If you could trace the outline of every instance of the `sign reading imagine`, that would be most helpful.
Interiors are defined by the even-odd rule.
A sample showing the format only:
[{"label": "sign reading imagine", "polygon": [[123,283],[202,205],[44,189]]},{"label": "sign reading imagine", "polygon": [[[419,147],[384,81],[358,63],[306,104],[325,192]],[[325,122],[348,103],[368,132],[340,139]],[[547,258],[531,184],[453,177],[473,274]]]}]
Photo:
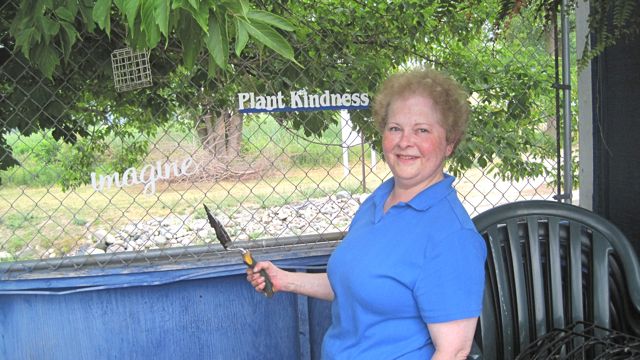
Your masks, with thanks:
[{"label": "sign reading imagine", "polygon": [[94,172],[90,173],[92,187],[97,191],[108,190],[113,186],[121,188],[139,184],[144,184],[143,193],[151,195],[155,193],[156,189],[156,182],[159,180],[166,180],[175,177],[188,176],[194,174],[198,169],[198,164],[190,157],[186,157],[179,165],[177,161],[164,163],[158,160],[155,164],[149,164],[145,166],[139,171],[132,167],[127,169],[121,174],[115,172],[110,175],[98,175]]},{"label": "sign reading imagine", "polygon": [[319,94],[310,94],[305,90],[298,90],[296,91],[290,91],[288,99],[280,90],[277,94],[269,95],[257,95],[251,92],[238,93],[238,108],[240,113],[277,112],[302,111],[337,110],[349,110],[368,109],[370,100],[368,93],[331,93],[327,90]]}]

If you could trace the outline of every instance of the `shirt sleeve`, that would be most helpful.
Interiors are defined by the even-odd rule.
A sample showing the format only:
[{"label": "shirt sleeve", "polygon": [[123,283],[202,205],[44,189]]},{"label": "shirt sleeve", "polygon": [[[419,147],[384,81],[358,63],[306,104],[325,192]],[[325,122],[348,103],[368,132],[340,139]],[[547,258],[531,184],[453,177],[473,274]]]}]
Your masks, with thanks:
[{"label": "shirt sleeve", "polygon": [[484,267],[486,256],[486,248],[484,240],[474,229],[460,229],[438,239],[432,239],[425,249],[424,263],[414,289],[414,294],[422,317],[426,323],[436,323],[477,317],[481,314],[484,285]]}]

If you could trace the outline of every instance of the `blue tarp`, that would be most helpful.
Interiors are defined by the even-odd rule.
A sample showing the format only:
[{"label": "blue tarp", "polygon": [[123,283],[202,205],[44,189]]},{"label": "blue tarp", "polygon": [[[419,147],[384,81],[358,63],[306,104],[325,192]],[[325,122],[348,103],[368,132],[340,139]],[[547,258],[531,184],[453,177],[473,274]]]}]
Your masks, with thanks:
[{"label": "blue tarp", "polygon": [[[319,359],[321,339],[330,321],[330,303],[286,293],[279,293],[269,299],[256,292],[245,280],[245,267],[237,262],[237,256],[220,261],[175,265],[170,270],[165,266],[135,266],[83,269],[82,276],[35,277],[0,281],[0,359],[271,359]],[[317,248],[310,257],[302,250],[268,254],[280,266],[296,271],[315,271],[326,266],[328,255],[317,255]]]}]

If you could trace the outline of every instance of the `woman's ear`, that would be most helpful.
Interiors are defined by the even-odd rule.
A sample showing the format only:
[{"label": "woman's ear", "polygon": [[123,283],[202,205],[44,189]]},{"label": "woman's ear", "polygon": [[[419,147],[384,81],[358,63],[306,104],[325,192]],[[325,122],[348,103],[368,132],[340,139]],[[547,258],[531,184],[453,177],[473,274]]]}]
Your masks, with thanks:
[{"label": "woman's ear", "polygon": [[457,141],[451,141],[453,142],[448,142],[446,146],[446,157],[450,157],[454,150],[456,146]]}]

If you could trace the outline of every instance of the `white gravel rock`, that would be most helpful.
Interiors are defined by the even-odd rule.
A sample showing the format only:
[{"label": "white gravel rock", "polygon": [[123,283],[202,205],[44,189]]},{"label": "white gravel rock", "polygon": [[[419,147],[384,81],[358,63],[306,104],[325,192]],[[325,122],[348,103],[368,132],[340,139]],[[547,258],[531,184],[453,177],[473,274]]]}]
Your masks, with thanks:
[{"label": "white gravel rock", "polygon": [[[358,207],[370,194],[351,194],[346,191],[341,191],[332,196],[308,200],[267,209],[256,207],[241,208],[225,214],[215,213],[216,218],[221,222],[234,241],[246,241],[255,238],[275,237],[345,231]],[[70,255],[113,253],[124,251],[142,251],[155,248],[189,246],[211,242],[214,235],[206,218],[197,218],[187,215],[169,215],[164,217],[147,220],[135,220],[119,229],[112,229],[113,234],[102,228],[91,231],[89,236],[91,240],[89,244],[79,244],[77,248],[69,252]],[[0,252],[0,260],[12,258],[10,253]],[[52,252],[46,252],[47,256],[54,256]]]}]

